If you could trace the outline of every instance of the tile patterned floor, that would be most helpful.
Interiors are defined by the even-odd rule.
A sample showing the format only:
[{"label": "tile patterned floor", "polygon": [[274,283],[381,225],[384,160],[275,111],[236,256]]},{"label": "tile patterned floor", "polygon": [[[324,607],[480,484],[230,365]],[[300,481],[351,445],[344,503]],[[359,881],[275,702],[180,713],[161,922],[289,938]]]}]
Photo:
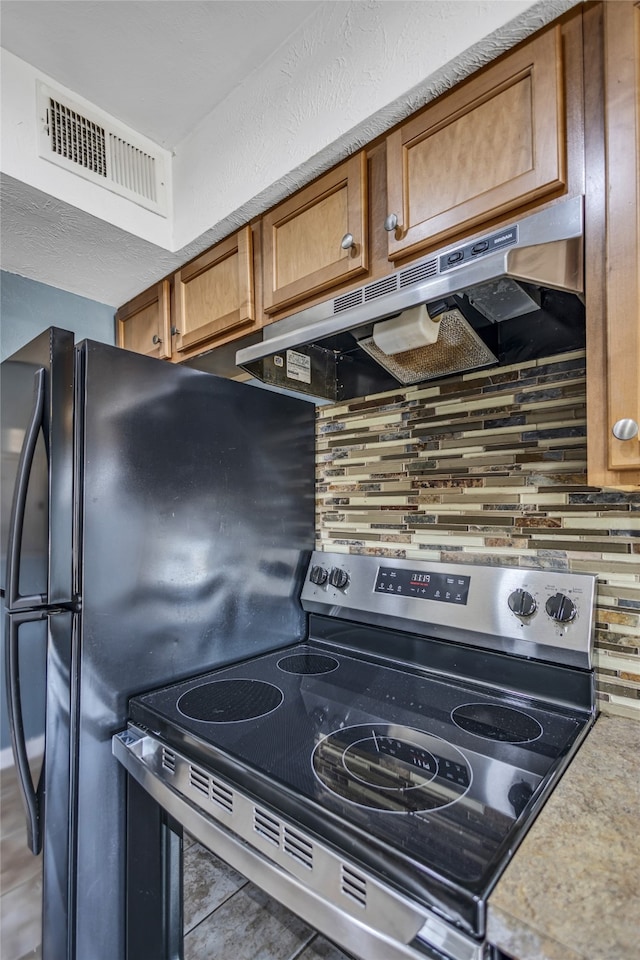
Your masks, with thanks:
[{"label": "tile patterned floor", "polygon": [[[184,960],[351,960],[348,956],[293,914],[261,891],[221,860],[189,838],[184,839]],[[27,849],[24,816],[17,791],[17,784],[14,769],[0,771],[0,957],[4,960],[41,960],[40,933],[41,857],[33,857]]]}]

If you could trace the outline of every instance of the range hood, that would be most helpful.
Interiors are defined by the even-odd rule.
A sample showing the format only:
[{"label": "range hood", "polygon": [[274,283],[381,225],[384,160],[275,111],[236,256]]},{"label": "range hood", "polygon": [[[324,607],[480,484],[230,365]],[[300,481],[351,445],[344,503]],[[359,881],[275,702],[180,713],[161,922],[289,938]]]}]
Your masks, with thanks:
[{"label": "range hood", "polygon": [[264,327],[262,341],[237,350],[236,364],[266,384],[336,402],[481,368],[536,359],[585,346],[583,290],[583,205],[581,196],[555,204],[490,233],[479,234],[444,248],[389,275]]}]

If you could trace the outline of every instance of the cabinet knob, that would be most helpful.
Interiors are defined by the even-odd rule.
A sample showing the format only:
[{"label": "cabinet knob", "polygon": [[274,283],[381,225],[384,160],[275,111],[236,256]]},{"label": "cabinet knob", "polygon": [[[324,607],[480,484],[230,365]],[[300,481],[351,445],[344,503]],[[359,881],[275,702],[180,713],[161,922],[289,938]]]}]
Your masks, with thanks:
[{"label": "cabinet knob", "polygon": [[344,250],[355,249],[356,245],[353,235],[350,233],[346,233],[343,237],[341,241],[341,248]]},{"label": "cabinet knob", "polygon": [[625,441],[633,439],[638,435],[639,428],[637,422],[630,418],[624,418],[617,421],[612,428],[612,432],[615,438],[622,441]]},{"label": "cabinet knob", "polygon": [[385,231],[390,232],[395,231],[398,225],[398,219],[397,214],[391,212],[385,219],[384,223],[384,227]]},{"label": "cabinet knob", "polygon": [[176,326],[171,326],[170,331],[171,335],[174,336],[178,335],[180,331],[179,330]]},{"label": "cabinet knob", "polygon": [[153,344],[156,345],[162,343],[162,339],[157,335],[159,334],[154,334],[152,340]]}]

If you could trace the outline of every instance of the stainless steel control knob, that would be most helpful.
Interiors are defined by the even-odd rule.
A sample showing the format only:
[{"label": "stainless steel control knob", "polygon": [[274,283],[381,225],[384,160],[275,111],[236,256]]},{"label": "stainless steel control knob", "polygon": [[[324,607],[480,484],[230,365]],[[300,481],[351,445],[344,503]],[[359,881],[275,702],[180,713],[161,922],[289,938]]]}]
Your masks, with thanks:
[{"label": "stainless steel control knob", "polygon": [[557,593],[547,599],[545,606],[547,614],[555,621],[561,623],[568,623],[575,619],[577,612],[577,608],[571,599],[562,593]]},{"label": "stainless steel control knob", "polygon": [[311,569],[309,576],[311,582],[317,585],[321,585],[327,582],[329,574],[326,568],[319,565],[314,565]]},{"label": "stainless steel control knob", "polygon": [[633,439],[638,435],[639,427],[636,421],[630,418],[625,418],[617,421],[612,428],[612,432],[615,438],[622,441],[625,441]]},{"label": "stainless steel control knob", "polygon": [[538,607],[535,599],[529,592],[522,589],[517,589],[510,594],[508,601],[508,605],[512,612],[518,616],[523,617],[531,617]]},{"label": "stainless steel control knob", "polygon": [[349,583],[349,574],[343,568],[334,567],[331,571],[329,577],[331,585],[339,589],[344,589]]}]

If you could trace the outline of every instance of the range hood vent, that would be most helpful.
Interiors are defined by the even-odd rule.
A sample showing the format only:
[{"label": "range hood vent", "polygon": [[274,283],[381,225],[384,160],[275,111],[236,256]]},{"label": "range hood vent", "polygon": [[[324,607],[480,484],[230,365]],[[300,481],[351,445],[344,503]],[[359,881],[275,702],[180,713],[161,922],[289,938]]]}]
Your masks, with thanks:
[{"label": "range hood vent", "polygon": [[265,383],[331,401],[339,401],[498,364],[515,363],[584,347],[583,262],[583,204],[580,196],[556,204],[491,233],[477,235],[443,249],[400,270],[265,327],[262,341],[238,350],[236,364]]}]

